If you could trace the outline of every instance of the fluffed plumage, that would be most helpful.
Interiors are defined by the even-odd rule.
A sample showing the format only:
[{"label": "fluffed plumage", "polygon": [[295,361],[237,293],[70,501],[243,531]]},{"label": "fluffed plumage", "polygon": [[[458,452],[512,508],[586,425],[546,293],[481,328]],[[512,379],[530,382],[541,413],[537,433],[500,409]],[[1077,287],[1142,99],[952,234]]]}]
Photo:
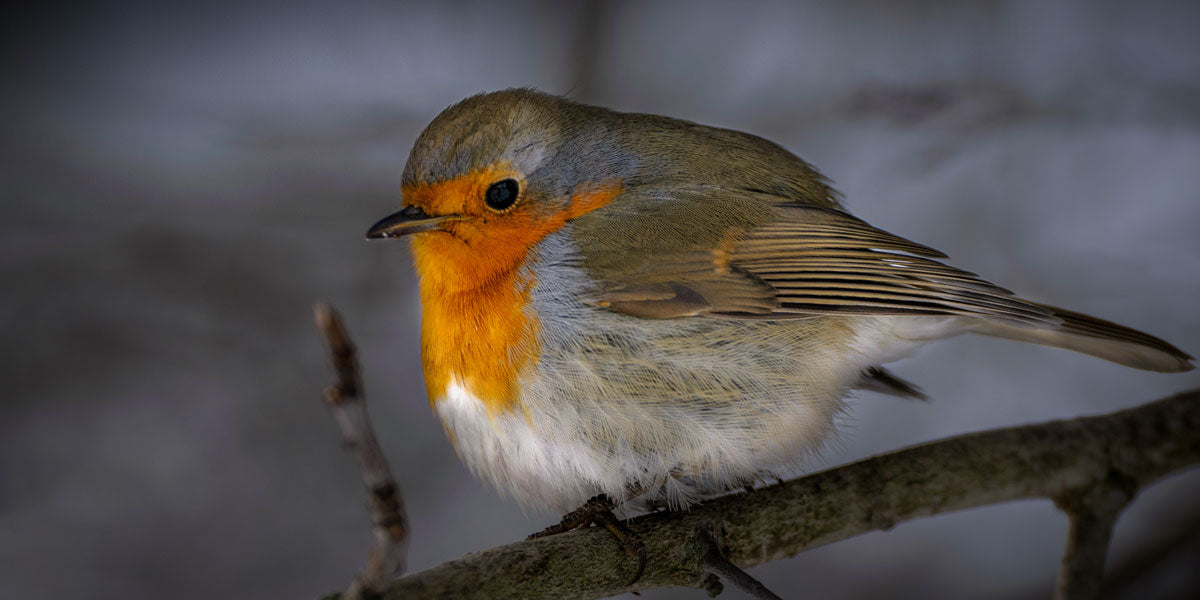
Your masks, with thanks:
[{"label": "fluffed plumage", "polygon": [[[856,387],[921,398],[920,390],[879,367],[933,340],[970,332],[1071,349],[1137,368],[1167,372],[1191,369],[1190,356],[1155,337],[1096,318],[1024,300],[978,276],[945,264],[943,253],[871,226],[846,212],[829,182],[810,165],[777,145],[754,135],[652,115],[620,113],[526,90],[510,90],[469,98],[440,114],[417,139],[403,175],[406,210],[380,222],[369,235],[376,238],[411,234],[423,300],[423,358],[430,401],[464,460],[475,472],[531,507],[566,510],[601,492],[618,499],[658,497],[677,507],[797,463],[828,441],[848,390]],[[520,193],[512,206],[493,207],[486,192],[501,182]]]}]

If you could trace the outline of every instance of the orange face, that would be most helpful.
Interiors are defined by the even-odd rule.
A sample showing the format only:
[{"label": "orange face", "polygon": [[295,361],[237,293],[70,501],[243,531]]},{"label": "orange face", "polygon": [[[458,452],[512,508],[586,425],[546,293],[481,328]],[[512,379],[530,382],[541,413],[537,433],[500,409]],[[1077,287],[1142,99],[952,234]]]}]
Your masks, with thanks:
[{"label": "orange face", "polygon": [[[499,163],[449,180],[405,186],[403,190],[406,205],[418,207],[430,217],[444,217],[435,227],[413,234],[411,246],[420,282],[422,305],[422,352],[427,390],[431,404],[445,394],[450,382],[456,382],[485,403],[493,414],[516,408],[519,395],[517,375],[536,365],[539,351],[537,317],[529,307],[529,297],[537,276],[521,268],[531,248],[571,219],[605,205],[623,190],[618,182],[580,187],[567,202],[539,204],[527,196],[525,177],[509,166]],[[518,199],[502,211],[494,209],[484,200],[490,186],[506,179],[517,181]]]}]

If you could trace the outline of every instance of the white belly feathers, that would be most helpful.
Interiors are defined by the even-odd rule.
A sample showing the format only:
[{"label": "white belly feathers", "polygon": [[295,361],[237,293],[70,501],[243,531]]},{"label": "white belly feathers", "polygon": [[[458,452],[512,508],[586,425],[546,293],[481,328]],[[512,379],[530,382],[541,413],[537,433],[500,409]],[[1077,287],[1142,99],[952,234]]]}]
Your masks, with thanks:
[{"label": "white belly feathers", "polygon": [[[453,377],[435,408],[463,459],[475,473],[529,507],[569,511],[600,492],[622,501],[634,490],[681,508],[703,495],[741,485],[768,473],[795,467],[829,440],[847,389],[859,379],[863,369],[910,351],[926,339],[903,339],[905,331],[939,337],[956,331],[927,318],[825,317],[779,321],[707,317],[660,320],[633,318],[588,304],[588,279],[570,262],[570,247],[563,231],[550,236],[538,247],[538,278],[530,301],[540,323],[541,351],[537,365],[520,375],[520,405],[511,412],[491,414],[463,381]],[[885,345],[888,356],[865,353]],[[840,326],[829,328],[827,319],[836,319]],[[895,343],[878,344],[880,335]]]}]

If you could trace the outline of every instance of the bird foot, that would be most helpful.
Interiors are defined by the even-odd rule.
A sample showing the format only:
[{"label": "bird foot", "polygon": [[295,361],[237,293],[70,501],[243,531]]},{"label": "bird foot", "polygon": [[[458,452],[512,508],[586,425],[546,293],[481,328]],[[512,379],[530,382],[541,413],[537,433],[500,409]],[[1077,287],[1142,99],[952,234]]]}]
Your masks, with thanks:
[{"label": "bird foot", "polygon": [[645,544],[620,520],[613,513],[616,503],[606,495],[600,494],[590,499],[579,508],[564,515],[560,523],[550,526],[539,532],[530,535],[529,539],[541,538],[573,530],[586,528],[594,524],[605,528],[613,535],[629,555],[638,558],[638,566],[634,575],[627,585],[635,583],[643,576],[647,563]]}]

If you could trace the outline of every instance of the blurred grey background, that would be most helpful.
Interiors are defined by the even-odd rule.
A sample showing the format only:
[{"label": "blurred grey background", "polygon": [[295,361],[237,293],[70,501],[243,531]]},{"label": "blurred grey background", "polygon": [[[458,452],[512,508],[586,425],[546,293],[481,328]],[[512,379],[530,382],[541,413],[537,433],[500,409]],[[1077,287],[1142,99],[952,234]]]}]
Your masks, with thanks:
[{"label": "blurred grey background", "polygon": [[[409,561],[413,570],[518,539],[555,519],[528,514],[469,476],[427,408],[418,361],[418,304],[406,246],[363,241],[366,226],[399,207],[399,174],[414,136],[444,107],[472,93],[529,85],[618,109],[660,113],[762,134],[810,160],[838,183],[853,211],[873,224],[948,252],[953,262],[1028,296],[1146,330],[1200,353],[1200,2],[947,2],[738,3],[692,2],[254,3],[108,3],[10,13],[4,23],[3,135],[0,139],[0,319],[4,334],[0,415],[0,598],[311,598],[343,586],[362,562],[370,536],[358,475],[319,396],[331,376],[309,313],[314,300],[327,299],[343,311],[360,346],[371,409],[415,522]],[[1200,385],[1200,374],[1147,374],[1072,353],[964,337],[934,346],[894,368],[935,398],[925,405],[862,394],[838,444],[813,469],[967,431],[1112,411]],[[911,522],[754,570],[784,596],[811,598],[1048,598],[1065,533],[1065,519],[1046,501],[1011,504]],[[1119,523],[1111,565],[1135,573],[1125,597],[1181,597],[1200,589],[1196,536],[1147,569],[1132,568],[1166,537],[1196,527],[1200,475],[1192,471],[1147,490]],[[642,598],[701,598],[702,591],[649,591]]]}]

